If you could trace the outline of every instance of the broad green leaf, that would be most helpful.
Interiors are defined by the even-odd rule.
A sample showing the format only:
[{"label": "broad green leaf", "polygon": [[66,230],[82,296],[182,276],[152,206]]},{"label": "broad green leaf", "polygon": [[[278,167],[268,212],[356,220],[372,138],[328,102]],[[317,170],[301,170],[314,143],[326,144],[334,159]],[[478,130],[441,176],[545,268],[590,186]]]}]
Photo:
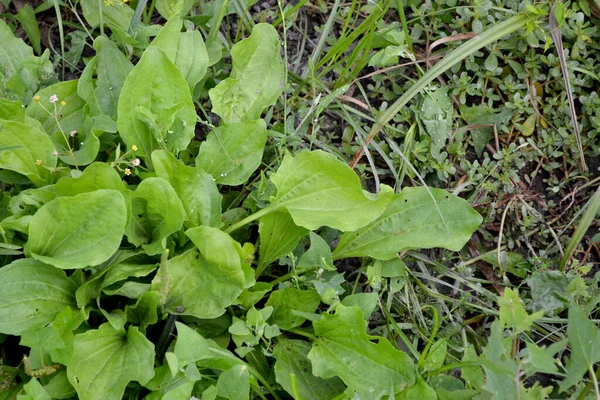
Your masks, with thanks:
[{"label": "broad green leaf", "polygon": [[134,11],[126,2],[116,1],[108,2],[93,0],[81,0],[80,3],[82,7],[83,14],[86,20],[92,28],[96,28],[100,23],[100,16],[99,7],[102,7],[102,18],[104,25],[112,30],[127,31],[134,16]]},{"label": "broad green leaf", "polygon": [[277,188],[277,193],[272,202],[272,208],[285,208],[293,218],[295,224],[311,230],[315,230],[323,225],[344,231],[351,231],[362,227],[373,221],[383,213],[393,195],[393,189],[383,184],[381,192],[378,196],[362,190],[359,178],[350,167],[337,159],[334,155],[319,151],[303,151],[292,157],[286,156],[278,171],[270,178]]},{"label": "broad green leaf", "polygon": [[96,330],[91,330],[75,336],[73,358],[67,366],[67,372],[69,380],[77,392],[79,399],[84,400],[121,400],[128,382],[135,381],[144,384],[150,380],[154,374],[154,346],[136,327],[130,326],[127,333],[113,329],[110,324],[106,323]]},{"label": "broad green leaf", "polygon": [[334,259],[366,256],[382,260],[392,259],[400,251],[417,248],[421,249],[439,247],[457,251],[462,248],[482,221],[482,217],[464,200],[441,189],[421,187],[409,187],[404,189],[399,194],[395,195],[385,211],[378,219],[365,227],[356,231],[343,234],[337,247],[333,253]]},{"label": "broad green leaf", "polygon": [[[78,80],[69,80],[52,85],[45,88],[36,93],[41,99],[38,101],[34,101],[30,103],[26,110],[26,115],[37,120],[41,123],[48,134],[53,137],[55,144],[66,147],[62,133],[64,132],[69,140],[69,133],[74,130],[78,131],[83,123],[84,119],[84,114],[83,109],[85,102],[77,93]],[[55,102],[51,102],[51,96],[55,96],[59,99]],[[55,112],[57,115],[57,120],[52,116]],[[64,106],[60,105],[63,100],[66,104]],[[60,126],[56,123],[58,118]],[[56,133],[60,135],[53,135]]]},{"label": "broad green leaf", "polygon": [[245,363],[226,349],[221,347],[214,340],[206,339],[189,327],[180,322],[176,322],[177,336],[177,340],[175,344],[174,352],[181,368],[190,363],[197,363],[202,366],[206,365],[221,370],[226,370],[237,365],[245,365]]},{"label": "broad green leaf", "polygon": [[291,252],[296,248],[300,239],[308,233],[307,229],[296,225],[288,212],[275,212],[266,215],[259,220],[259,234],[260,240],[258,269],[260,270],[265,266]]},{"label": "broad green leaf", "polygon": [[265,306],[273,306],[274,310],[270,320],[274,324],[278,325],[282,330],[288,330],[301,325],[305,322],[305,318],[301,316],[294,314],[293,311],[298,311],[306,313],[313,313],[318,307],[320,303],[320,296],[315,290],[302,291],[292,287],[289,287],[284,289],[275,291],[271,294]]},{"label": "broad green leaf", "polygon": [[56,190],[59,196],[74,196],[83,193],[92,192],[103,189],[116,190],[123,195],[128,197],[127,189],[119,175],[109,164],[98,162],[88,165],[79,177],[75,178],[68,176],[61,178],[56,184]]},{"label": "broad green leaf", "polygon": [[264,120],[254,120],[235,123],[224,125],[214,129],[200,147],[200,151],[196,159],[196,166],[212,175],[217,183],[234,186],[245,183],[253,173],[260,165],[267,137],[266,125]]},{"label": "broad green leaf", "polygon": [[29,238],[24,248],[27,255],[62,269],[77,269],[100,264],[113,255],[120,245],[125,229],[127,218],[127,212],[125,202],[122,195],[118,192],[113,190],[98,190],[90,193],[85,193],[72,197],[61,197],[55,199],[38,210],[31,220],[29,227]]},{"label": "broad green leaf", "polygon": [[283,91],[284,85],[284,73],[283,64],[280,53],[280,45],[278,33],[272,25],[261,23],[254,26],[250,36],[234,45],[231,51],[232,63],[232,71],[230,76],[208,92],[213,105],[212,111],[220,116],[226,124],[242,121],[250,121],[258,119],[265,108],[274,104]]},{"label": "broad green leaf", "polygon": [[312,366],[307,356],[311,348],[310,342],[288,339],[280,336],[273,351],[273,355],[276,360],[274,368],[276,380],[291,396],[293,392],[290,375],[294,374],[297,389],[300,397],[304,399],[325,400],[330,400],[343,392],[346,387],[338,377],[334,377],[329,379],[322,379],[312,374]]},{"label": "broad green leaf", "polygon": [[250,378],[249,369],[246,365],[236,365],[221,373],[217,382],[217,387],[219,396],[232,400],[248,400],[249,398],[250,385],[249,378]]},{"label": "broad green leaf", "polygon": [[156,9],[165,19],[170,20],[175,14],[186,15],[190,10],[194,4],[196,0],[156,0]]},{"label": "broad green leaf", "polygon": [[534,321],[542,317],[543,315],[543,311],[538,311],[531,315],[527,313],[519,297],[517,289],[506,288],[503,296],[498,298],[498,303],[500,307],[499,314],[501,324],[513,330],[513,334],[519,334],[529,330]]},{"label": "broad green leaf", "polygon": [[222,226],[221,207],[222,197],[214,181],[212,176],[200,169],[186,166],[171,154],[165,151],[156,151],[152,153],[152,160],[157,176],[169,182],[177,194],[185,210],[187,225],[194,227],[202,225],[217,227]]},{"label": "broad green leaf", "polygon": [[50,396],[35,377],[30,379],[28,383],[23,386],[25,393],[30,396],[31,399],[36,400],[51,400]]},{"label": "broad green leaf", "polygon": [[151,44],[163,50],[167,56],[179,69],[188,84],[191,93],[193,93],[196,84],[201,81],[206,73],[208,66],[208,56],[204,42],[199,31],[195,30],[189,30],[181,32],[182,23],[180,14],[176,14],[170,18],[156,37]]},{"label": "broad green leaf", "polygon": [[368,320],[376,308],[378,303],[379,298],[376,292],[369,293],[357,293],[346,296],[342,301],[342,304],[347,307],[355,306],[361,308],[365,320]]},{"label": "broad green leaf", "polygon": [[[93,129],[93,121],[86,117],[85,102],[77,93],[78,80],[72,80],[55,84],[45,88],[36,94],[40,97],[40,101],[33,101],[28,107],[26,111],[27,116],[39,121],[50,136],[58,152],[59,159],[70,165],[85,165],[90,163],[95,159],[98,152],[100,143]],[[53,103],[50,101],[52,96],[56,96],[59,100]],[[56,119],[50,113],[58,115]],[[71,154],[69,149],[72,149],[74,154]],[[66,104],[62,105],[63,100]]]},{"label": "broad green leaf", "polygon": [[65,370],[61,370],[50,378],[50,381],[43,387],[53,399],[66,399],[71,398],[76,395],[76,392],[68,380],[67,374]]},{"label": "broad green leaf", "polygon": [[227,234],[216,228],[205,226],[188,229],[185,233],[197,247],[202,255],[208,262],[216,264],[225,271],[230,272],[236,272],[240,270],[244,259],[242,249],[239,243],[234,240]]},{"label": "broad green leaf", "polygon": [[0,98],[0,120],[7,120],[25,123],[25,111],[22,104],[20,100],[11,100],[3,98]]},{"label": "broad green leaf", "polygon": [[444,339],[440,339],[434,343],[431,347],[424,365],[423,367],[423,371],[434,371],[442,367],[446,357],[447,351],[447,341]]},{"label": "broad green leaf", "polygon": [[23,40],[15,37],[10,27],[2,20],[0,20],[0,41],[2,45],[0,48],[0,68],[3,72],[4,77],[7,79],[20,70],[23,64],[33,53],[32,48],[25,44]]},{"label": "broad green leaf", "polygon": [[555,270],[541,270],[534,273],[526,279],[527,284],[530,288],[531,297],[533,301],[527,305],[527,308],[533,310],[544,310],[548,315],[553,316],[559,311],[567,308],[571,296],[568,290],[569,282],[569,278],[567,274],[563,272]]},{"label": "broad green leaf", "polygon": [[[132,64],[120,50],[114,42],[102,36],[98,36],[94,42],[94,48],[96,51],[96,55],[86,66],[79,81],[77,91],[79,96],[87,102],[92,115],[97,115],[101,114],[109,116],[116,121],[117,119],[117,105],[124,82],[126,78],[133,68]],[[92,75],[97,75],[95,81]]]},{"label": "broad green leaf", "polygon": [[561,391],[565,391],[574,385],[580,382],[585,373],[594,369],[594,364],[600,362],[600,331],[596,325],[588,318],[584,309],[577,304],[573,303],[569,309],[568,316],[568,325],[567,329],[568,341],[571,349],[571,353],[567,367],[567,376],[560,385]]},{"label": "broad green leaf", "polygon": [[151,290],[158,291],[161,295],[161,301],[166,311],[173,314],[182,315],[192,315],[198,318],[215,318],[225,313],[225,308],[233,304],[244,288],[245,280],[244,273],[241,268],[235,269],[230,267],[226,269],[221,266],[208,261],[205,257],[196,250],[192,249],[167,261],[166,266],[161,266],[152,284]]},{"label": "broad green leaf", "polygon": [[32,259],[22,259],[0,268],[0,333],[18,335],[27,330],[40,328],[51,322],[66,306],[76,307],[74,295],[77,287],[72,281],[68,279],[63,271]]},{"label": "broad green leaf", "polygon": [[182,228],[184,216],[184,209],[175,191],[166,180],[159,178],[149,178],[142,181],[135,192],[131,194],[132,208],[132,215],[126,230],[128,241],[137,246],[142,246],[148,255],[161,254],[164,250],[167,237]]},{"label": "broad green leaf", "polygon": [[151,46],[145,50],[140,60],[125,80],[118,103],[118,117],[117,124],[120,135],[129,148],[135,145],[140,149],[136,154],[146,158],[147,163],[151,164],[150,155],[154,150],[163,149],[176,153],[186,148],[193,137],[196,120],[195,108],[186,81],[179,70],[159,48]]},{"label": "broad green leaf", "polygon": [[20,22],[28,37],[36,53],[39,54],[41,53],[40,39],[40,32],[35,13],[33,9],[29,4],[25,4],[18,12],[16,18]]},{"label": "broad green leaf", "polygon": [[0,21],[0,43],[2,43],[0,50],[0,71],[2,71],[0,81],[0,96],[13,99],[17,98],[25,104],[30,102],[34,94],[42,84],[50,84],[56,81],[56,76],[52,62],[49,61],[50,53],[48,49],[39,57],[35,57],[31,48],[23,42],[23,40],[15,37],[11,29],[4,21]]},{"label": "broad green leaf", "polygon": [[[329,378],[337,376],[350,388],[371,398],[377,398],[385,394],[389,394],[392,387],[397,392],[415,384],[414,364],[406,354],[398,350],[386,339],[382,337],[369,337],[366,332],[366,323],[363,318],[363,312],[357,307],[345,307],[339,304],[334,315],[324,314],[320,321],[313,322],[316,338],[308,355],[313,367],[313,374],[322,378]],[[372,339],[378,340],[377,344],[370,341]]]},{"label": "broad green leaf", "polygon": [[[140,250],[130,251],[118,250],[111,258],[97,268],[98,272],[86,278],[86,282],[81,285],[77,290],[76,295],[77,303],[79,308],[85,307],[92,299],[100,296],[101,289],[113,283],[126,279],[131,276],[136,277],[144,276],[151,272],[158,267],[155,264],[151,265],[131,265],[124,262],[137,254]],[[109,277],[113,270],[117,270],[111,280]],[[108,283],[104,284],[105,279]]]},{"label": "broad green leaf", "polygon": [[52,177],[50,171],[46,168],[54,168],[57,162],[56,158],[53,154],[55,148],[51,141],[45,133],[25,124],[13,121],[0,120],[0,164],[0,168],[16,172],[25,176],[37,186],[42,186],[51,183]]},{"label": "broad green leaf", "polygon": [[33,350],[48,352],[51,356],[53,362],[65,364],[69,361],[72,355],[73,332],[84,320],[82,312],[73,316],[73,311],[72,306],[65,306],[63,310],[57,314],[53,321],[49,324],[41,328],[28,330],[21,333],[21,338],[20,345],[29,347]]},{"label": "broad green leaf", "polygon": [[333,264],[331,250],[328,244],[320,236],[313,232],[310,232],[311,247],[303,254],[298,262],[297,268],[303,269],[306,268],[319,268],[321,269],[335,271],[336,269]]},{"label": "broad green leaf", "polygon": [[438,398],[435,391],[420,377],[417,377],[415,384],[409,387],[405,390],[403,390],[398,393],[398,390],[394,387],[394,389],[397,393],[395,396],[396,399],[401,400],[411,400],[415,399],[422,400],[437,400]]},{"label": "broad green leaf", "polygon": [[160,299],[160,295],[156,292],[145,292],[140,296],[134,306],[125,306],[125,312],[128,322],[138,325],[143,331],[148,325],[152,325],[158,323],[158,316],[157,312]]},{"label": "broad green leaf", "polygon": [[430,378],[428,382],[435,391],[438,400],[473,400],[478,392],[479,391],[471,389],[465,389],[465,384],[460,379],[447,375],[441,375]]}]

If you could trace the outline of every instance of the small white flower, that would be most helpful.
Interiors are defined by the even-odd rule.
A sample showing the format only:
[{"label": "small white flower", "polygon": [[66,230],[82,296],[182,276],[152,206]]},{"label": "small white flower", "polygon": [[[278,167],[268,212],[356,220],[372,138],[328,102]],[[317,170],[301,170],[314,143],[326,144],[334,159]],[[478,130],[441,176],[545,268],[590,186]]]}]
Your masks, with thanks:
[{"label": "small white flower", "polygon": [[54,94],[50,96],[49,101],[49,102],[53,104],[57,102],[58,100],[58,98],[56,94]]},{"label": "small white flower", "polygon": [[137,157],[136,159],[132,160],[132,166],[136,167],[140,165],[140,161]]},{"label": "small white flower", "polygon": [[77,133],[77,131],[75,130],[73,130],[69,133],[70,137],[75,137],[75,136]]},{"label": "small white flower", "polygon": [[53,151],[52,155],[53,153],[53,156],[57,157],[55,156],[58,156],[58,152],[56,151],[57,150]]}]

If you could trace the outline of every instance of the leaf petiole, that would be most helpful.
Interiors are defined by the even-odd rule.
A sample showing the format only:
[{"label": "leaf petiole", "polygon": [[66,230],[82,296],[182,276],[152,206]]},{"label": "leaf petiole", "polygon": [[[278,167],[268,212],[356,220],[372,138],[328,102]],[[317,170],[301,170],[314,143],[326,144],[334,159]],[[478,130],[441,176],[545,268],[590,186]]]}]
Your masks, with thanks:
[{"label": "leaf petiole", "polygon": [[251,222],[256,220],[274,211],[280,207],[274,205],[270,205],[250,215],[225,229],[224,232],[228,234]]}]

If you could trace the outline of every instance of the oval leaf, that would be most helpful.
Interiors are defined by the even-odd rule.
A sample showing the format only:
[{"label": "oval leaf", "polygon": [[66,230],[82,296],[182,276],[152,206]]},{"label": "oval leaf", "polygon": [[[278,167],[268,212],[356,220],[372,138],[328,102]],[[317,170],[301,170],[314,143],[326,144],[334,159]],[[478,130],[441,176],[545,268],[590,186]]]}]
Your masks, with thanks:
[{"label": "oval leaf", "polygon": [[51,322],[66,306],[76,307],[75,300],[75,292],[77,288],[74,282],[67,278],[64,272],[51,266],[32,259],[22,259],[0,268],[0,333],[18,335],[27,330],[40,328]]},{"label": "oval leaf", "polygon": [[404,189],[394,197],[385,211],[378,219],[367,226],[354,232],[343,234],[337,247],[333,253],[335,259],[351,257],[362,257],[366,256],[382,260],[392,259],[400,251],[417,248],[421,249],[439,247],[455,251],[459,251],[470,238],[472,234],[480,225],[482,218],[466,201],[441,189],[421,187]]},{"label": "oval leaf", "polygon": [[179,315],[192,315],[199,318],[215,318],[225,313],[225,308],[233,304],[243,290],[245,282],[244,272],[241,267],[236,269],[232,268],[225,269],[218,265],[209,261],[195,248],[167,261],[166,265],[161,267],[152,283],[151,290],[156,290],[161,294],[161,298],[165,311]]},{"label": "oval leaf", "polygon": [[56,157],[53,156],[54,146],[51,141],[45,133],[27,125],[14,121],[0,120],[0,168],[17,172],[25,176],[37,186],[42,186],[51,182],[51,175],[47,168],[54,168],[56,165]]},{"label": "oval leaf", "polygon": [[200,151],[196,159],[197,166],[213,176],[217,183],[228,185],[239,185],[245,183],[256,169],[260,166],[267,137],[266,125],[263,119],[226,125],[216,128],[208,135],[206,140],[201,144]]},{"label": "oval leaf", "polygon": [[181,32],[182,23],[180,14],[176,14],[170,18],[150,45],[160,48],[179,69],[189,86],[191,94],[193,93],[195,85],[203,78],[206,73],[208,66],[208,54],[200,32],[194,30]]},{"label": "oval leaf", "polygon": [[177,194],[185,210],[186,220],[190,226],[198,226],[202,225],[216,227],[223,226],[221,211],[222,196],[219,191],[212,176],[200,169],[186,166],[171,154],[165,151],[156,151],[152,153],[152,161],[154,165],[157,176],[169,182]]},{"label": "oval leaf", "polygon": [[272,202],[273,207],[287,209],[296,224],[311,230],[315,230],[324,225],[344,231],[351,231],[362,227],[373,221],[384,212],[393,195],[393,190],[388,186],[382,185],[379,197],[362,190],[359,178],[350,167],[338,160],[334,155],[319,151],[303,151],[292,157],[286,157],[277,172],[271,178],[277,189],[277,194]]},{"label": "oval leaf", "polygon": [[235,44],[231,50],[232,64],[231,76],[209,91],[209,95],[213,105],[212,111],[220,116],[225,123],[254,120],[258,119],[265,108],[275,103],[278,97],[282,94],[284,86],[284,72],[282,59],[280,53],[280,43],[278,34],[274,27],[269,24],[262,23],[254,26],[251,36]]},{"label": "oval leaf", "polygon": [[295,225],[290,215],[286,212],[275,212],[260,218],[259,225],[260,248],[258,269],[260,270],[268,264],[293,251],[298,244],[300,239],[308,233],[307,229]]},{"label": "oval leaf", "polygon": [[62,269],[77,269],[97,265],[109,259],[119,247],[124,233],[127,217],[127,211],[123,197],[118,191],[110,190],[98,190],[90,193],[85,193],[72,197],[65,197],[57,198],[40,208],[32,218],[29,227],[29,239],[25,246],[25,253],[34,258]]},{"label": "oval leaf", "polygon": [[183,224],[184,214],[184,209],[175,191],[168,182],[160,178],[148,178],[141,182],[132,196],[132,215],[126,231],[127,239],[134,245],[143,247],[147,254],[152,255],[162,253],[164,249],[164,239],[181,228]]},{"label": "oval leaf", "polygon": [[[88,103],[91,115],[97,115],[101,114],[109,116],[116,121],[117,117],[117,106],[121,91],[125,80],[133,68],[133,66],[126,56],[121,52],[116,44],[112,41],[102,36],[98,36],[94,42],[94,48],[96,51],[96,55],[88,64],[84,70],[78,84],[77,91],[78,95]],[[94,72],[98,79],[93,80]]]},{"label": "oval leaf", "polygon": [[120,135],[129,148],[135,145],[139,148],[137,155],[147,158],[149,165],[151,152],[158,149],[163,149],[176,153],[186,148],[193,137],[196,118],[195,110],[187,83],[179,70],[159,48],[150,46],[143,54],[139,62],[125,80],[118,105],[118,117],[117,124]]}]

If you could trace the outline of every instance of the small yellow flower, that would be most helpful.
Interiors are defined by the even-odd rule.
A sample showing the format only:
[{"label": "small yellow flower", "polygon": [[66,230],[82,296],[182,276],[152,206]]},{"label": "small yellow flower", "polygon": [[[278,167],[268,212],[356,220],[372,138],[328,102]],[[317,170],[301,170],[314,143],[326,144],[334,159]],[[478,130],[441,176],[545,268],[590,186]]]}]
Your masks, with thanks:
[{"label": "small yellow flower", "polygon": [[37,161],[36,159],[36,165],[38,165],[38,166],[42,164],[42,161],[38,159]]},{"label": "small yellow flower", "polygon": [[67,103],[63,100],[63,102],[62,100],[60,104],[62,104],[60,105],[64,107],[66,104]]},{"label": "small yellow flower", "polygon": [[125,168],[124,172],[126,173],[124,174],[128,176],[131,175],[131,169],[127,168]]},{"label": "small yellow flower", "polygon": [[34,96],[34,100],[37,102],[41,101],[40,100],[40,96],[39,95],[35,95],[37,96]]},{"label": "small yellow flower", "polygon": [[139,148],[135,145],[132,145],[131,149],[134,151],[137,151],[138,149]]}]

